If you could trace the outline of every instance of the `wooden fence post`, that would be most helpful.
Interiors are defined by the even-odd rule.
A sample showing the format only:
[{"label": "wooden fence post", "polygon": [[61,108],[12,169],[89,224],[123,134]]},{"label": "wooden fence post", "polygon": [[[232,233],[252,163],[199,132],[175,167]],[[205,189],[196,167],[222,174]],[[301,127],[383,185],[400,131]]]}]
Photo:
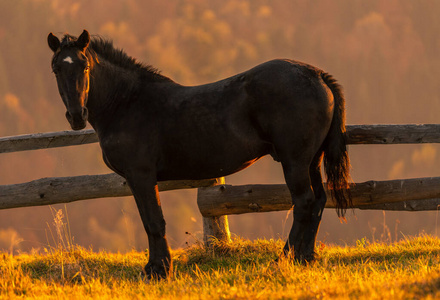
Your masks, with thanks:
[{"label": "wooden fence post", "polygon": [[230,234],[228,221],[227,216],[221,216],[219,217],[203,217],[203,226],[204,242],[206,247],[210,247],[213,240],[217,240],[225,242],[230,242]]},{"label": "wooden fence post", "polygon": [[[230,242],[230,233],[229,228],[228,219],[226,215],[222,216],[208,217],[203,217],[203,239],[206,247],[210,247],[213,240],[217,240],[226,242]],[[197,202],[198,204],[203,202],[200,191],[203,187],[198,189]],[[224,177],[220,177],[222,178],[217,178],[217,185],[224,185],[225,181]]]}]

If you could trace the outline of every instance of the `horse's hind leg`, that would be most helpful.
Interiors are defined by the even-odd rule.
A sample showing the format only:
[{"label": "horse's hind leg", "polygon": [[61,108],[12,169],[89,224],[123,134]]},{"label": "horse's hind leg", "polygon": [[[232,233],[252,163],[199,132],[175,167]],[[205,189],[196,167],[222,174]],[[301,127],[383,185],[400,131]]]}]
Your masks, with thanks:
[{"label": "horse's hind leg", "polygon": [[287,255],[293,246],[294,252],[294,256],[296,260],[303,261],[308,260],[311,253],[307,250],[306,243],[310,240],[308,227],[310,223],[311,213],[311,209],[315,201],[315,197],[311,186],[311,182],[309,174],[309,163],[305,163],[304,161],[292,162],[282,161],[283,170],[287,185],[290,191],[292,198],[292,203],[294,206],[294,221],[290,233],[283,250],[284,255]]},{"label": "horse's hind leg", "polygon": [[323,211],[326,203],[327,199],[324,187],[322,182],[321,167],[322,156],[322,152],[319,152],[315,157],[310,167],[310,173],[311,183],[315,197],[315,198],[311,205],[310,210],[310,216],[309,223],[305,229],[304,238],[300,252],[305,254],[306,260],[313,260],[315,252],[314,251],[316,238],[321,220]]},{"label": "horse's hind leg", "polygon": [[283,250],[284,255],[287,255],[293,246],[295,259],[301,262],[310,261],[314,259],[315,254],[314,250],[316,237],[326,201],[326,196],[322,181],[320,169],[322,152],[318,152],[309,167],[306,160],[302,160],[298,163],[282,162],[285,178],[291,194],[294,207],[294,222],[287,241]]},{"label": "horse's hind leg", "polygon": [[287,241],[283,250],[284,255],[287,255],[293,246],[295,259],[301,262],[310,261],[314,259],[315,252],[314,251],[315,241],[326,200],[326,196],[322,181],[320,170],[321,158],[321,151],[315,157],[310,165],[304,159],[296,163],[282,162],[285,178],[291,194],[294,207],[294,222]]}]

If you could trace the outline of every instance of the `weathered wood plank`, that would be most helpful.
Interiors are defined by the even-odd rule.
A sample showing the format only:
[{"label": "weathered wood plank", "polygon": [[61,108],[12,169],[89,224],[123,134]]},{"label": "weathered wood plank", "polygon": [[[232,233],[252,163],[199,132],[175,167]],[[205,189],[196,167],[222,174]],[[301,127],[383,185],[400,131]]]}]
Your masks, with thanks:
[{"label": "weathered wood plank", "polygon": [[[291,209],[291,201],[289,192],[285,184],[278,185],[246,185],[238,186],[224,185],[213,187],[199,189],[198,205],[202,215],[206,217],[212,217],[225,215],[286,210]],[[353,199],[353,208],[365,208],[386,203],[407,202],[407,209],[402,205],[401,210],[415,210],[418,206],[413,204],[408,205],[409,201],[423,199],[431,199],[440,198],[440,177],[432,177],[428,178],[421,178],[401,180],[379,181],[370,181],[353,185],[350,189]],[[333,201],[327,201],[326,207],[331,208],[335,207]],[[431,208],[436,209],[436,206],[430,206]]]},{"label": "weathered wood plank", "polygon": [[364,210],[376,210],[399,211],[436,211],[440,210],[440,198],[435,198],[431,199],[424,199],[404,201],[400,202],[388,203],[368,205],[360,206],[359,209]]},{"label": "weathered wood plank", "polygon": [[425,143],[440,143],[440,124],[406,124],[402,125],[346,125],[347,133],[347,144],[402,144]]},{"label": "weathered wood plank", "polygon": [[94,130],[90,129],[91,130],[71,131],[67,131],[43,133],[20,135],[0,138],[0,153],[16,152],[20,151],[44,149],[86,144],[98,142],[98,138]]},{"label": "weathered wood plank", "polygon": [[[58,204],[59,203],[68,203],[80,200],[99,198],[112,197],[128,196],[132,194],[123,177],[113,173],[112,174],[79,176],[54,178],[44,178],[25,183],[8,185],[0,185],[0,209],[35,206]],[[175,181],[165,181],[157,183],[161,192],[162,191],[212,186],[218,183],[217,179],[194,181],[189,180]]]},{"label": "weathered wood plank", "polygon": [[[225,215],[221,216],[209,217],[203,217],[203,234],[205,246],[209,247],[212,246],[213,241],[216,240],[225,242],[229,242],[231,240],[230,235],[228,217]],[[221,177],[217,178],[217,182],[215,185],[225,185],[225,178]],[[199,192],[197,196],[199,198]],[[200,190],[198,188],[198,193]]]},{"label": "weathered wood plank", "polygon": [[[347,125],[347,144],[396,144],[419,143],[440,143],[440,124],[406,124],[404,125]],[[90,130],[53,132],[4,137],[0,137],[0,153],[42,149],[68,146],[85,144],[98,142],[98,138],[94,130],[90,129]]]},{"label": "weathered wood plank", "polygon": [[214,240],[226,242],[231,242],[231,237],[227,215],[223,216],[213,217],[203,217],[203,237],[205,246],[210,247],[212,246]]}]

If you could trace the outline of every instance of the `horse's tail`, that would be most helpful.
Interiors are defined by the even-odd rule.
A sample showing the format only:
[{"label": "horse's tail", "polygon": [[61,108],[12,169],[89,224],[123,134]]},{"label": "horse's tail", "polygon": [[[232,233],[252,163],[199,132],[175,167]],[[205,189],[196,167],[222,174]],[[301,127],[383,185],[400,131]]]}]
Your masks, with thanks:
[{"label": "horse's tail", "polygon": [[337,212],[339,217],[344,217],[347,208],[352,205],[351,195],[348,188],[351,180],[349,173],[350,164],[346,146],[345,109],[345,100],[342,88],[330,74],[322,73],[322,79],[331,90],[334,98],[334,110],[332,122],[328,133],[323,145],[324,153],[324,165],[327,178],[327,186],[332,196],[336,203]]}]

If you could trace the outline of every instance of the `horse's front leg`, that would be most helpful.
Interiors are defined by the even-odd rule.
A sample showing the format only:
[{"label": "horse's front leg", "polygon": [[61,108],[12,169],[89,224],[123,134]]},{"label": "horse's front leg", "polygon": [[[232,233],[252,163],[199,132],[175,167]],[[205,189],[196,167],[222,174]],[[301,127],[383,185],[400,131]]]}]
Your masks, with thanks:
[{"label": "horse's front leg", "polygon": [[165,278],[169,273],[172,264],[170,252],[165,233],[165,222],[162,211],[159,196],[156,178],[155,174],[141,173],[134,172],[127,177],[127,181],[132,191],[145,229],[147,233],[149,242],[149,260],[144,269],[145,274],[148,279],[157,278]]}]

